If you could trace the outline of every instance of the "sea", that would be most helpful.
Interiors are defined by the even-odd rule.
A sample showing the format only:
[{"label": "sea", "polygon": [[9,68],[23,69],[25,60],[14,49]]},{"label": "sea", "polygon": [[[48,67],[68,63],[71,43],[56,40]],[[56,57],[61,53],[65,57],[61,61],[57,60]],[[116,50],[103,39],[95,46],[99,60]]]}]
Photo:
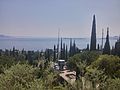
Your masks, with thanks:
[{"label": "sea", "polygon": [[[8,39],[4,38],[0,38],[0,49],[4,49],[2,50],[9,49],[9,50],[12,49],[14,47],[19,50],[22,50],[24,48],[26,51],[31,50],[37,51],[37,50],[41,51],[42,50],[44,51],[46,49],[53,49],[55,44],[56,46],[58,43],[58,39],[56,38],[6,38]],[[79,49],[85,49],[87,46],[87,44],[90,44],[90,38],[73,38],[72,41],[74,41],[75,39],[76,45]],[[63,38],[62,42],[66,44],[68,47],[69,50],[70,42],[70,38]],[[112,49],[112,46],[115,46],[115,43],[117,40],[113,38],[111,39],[110,40],[110,45]],[[102,39],[100,38],[97,39],[97,44],[101,45],[102,41]],[[103,45],[104,47],[105,40],[104,38],[103,41]]]}]

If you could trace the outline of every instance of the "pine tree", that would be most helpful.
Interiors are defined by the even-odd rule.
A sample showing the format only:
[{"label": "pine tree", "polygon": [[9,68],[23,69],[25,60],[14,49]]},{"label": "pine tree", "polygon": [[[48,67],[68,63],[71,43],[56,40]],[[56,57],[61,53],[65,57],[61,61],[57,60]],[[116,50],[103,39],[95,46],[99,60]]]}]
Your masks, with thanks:
[{"label": "pine tree", "polygon": [[96,50],[96,25],[95,14],[93,17],[92,29],[91,38],[90,49],[91,51]]},{"label": "pine tree", "polygon": [[109,28],[107,28],[107,33],[106,40],[103,51],[103,54],[107,54],[110,55],[110,49],[109,36]]}]

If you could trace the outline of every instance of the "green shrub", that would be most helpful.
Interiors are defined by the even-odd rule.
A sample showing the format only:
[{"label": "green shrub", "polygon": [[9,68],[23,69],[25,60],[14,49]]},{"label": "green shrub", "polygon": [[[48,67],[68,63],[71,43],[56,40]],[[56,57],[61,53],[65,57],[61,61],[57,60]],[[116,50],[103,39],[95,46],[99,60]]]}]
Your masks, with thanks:
[{"label": "green shrub", "polygon": [[93,62],[91,66],[94,67],[96,67],[101,70],[104,70],[105,74],[113,78],[115,77],[119,77],[120,79],[120,58],[116,56],[110,55],[102,55],[94,62]]},{"label": "green shrub", "polygon": [[30,88],[31,84],[32,81],[33,83],[36,77],[34,74],[35,68],[33,68],[33,67],[26,64],[20,65],[21,64],[16,64],[18,65],[15,65],[10,68],[3,73],[5,74],[1,74],[0,77],[0,89],[10,90],[8,89],[12,90],[16,89],[25,88],[27,89]]}]

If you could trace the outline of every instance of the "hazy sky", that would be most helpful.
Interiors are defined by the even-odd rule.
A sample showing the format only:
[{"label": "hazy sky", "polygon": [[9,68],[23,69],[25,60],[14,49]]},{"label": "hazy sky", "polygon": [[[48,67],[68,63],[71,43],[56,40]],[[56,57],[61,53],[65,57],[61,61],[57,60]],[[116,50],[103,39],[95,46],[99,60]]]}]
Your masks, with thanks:
[{"label": "hazy sky", "polygon": [[92,20],[93,14],[97,15],[96,16],[97,28],[97,37],[101,37],[101,31],[103,27],[106,31],[107,26],[108,27],[110,28],[110,35],[112,36],[116,35],[120,35],[120,0],[0,0],[0,34],[8,35],[13,36],[24,36],[43,37],[57,37],[58,29],[59,28],[60,28],[61,36],[66,37],[90,37],[91,32]]}]

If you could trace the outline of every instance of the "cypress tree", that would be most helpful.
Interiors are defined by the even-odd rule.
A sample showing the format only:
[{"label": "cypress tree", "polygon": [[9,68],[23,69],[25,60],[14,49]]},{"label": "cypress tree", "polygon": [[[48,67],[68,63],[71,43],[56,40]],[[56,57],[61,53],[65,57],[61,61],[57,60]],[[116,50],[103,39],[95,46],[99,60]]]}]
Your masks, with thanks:
[{"label": "cypress tree", "polygon": [[110,49],[109,36],[109,28],[107,28],[107,33],[106,40],[103,51],[103,54],[107,54],[110,55]]},{"label": "cypress tree", "polygon": [[115,47],[113,45],[112,47],[111,54],[114,55],[116,55],[115,51]]},{"label": "cypress tree", "polygon": [[48,61],[50,61],[50,50],[48,48],[47,52],[48,56]]},{"label": "cypress tree", "polygon": [[2,49],[0,49],[0,57],[2,54]]},{"label": "cypress tree", "polygon": [[70,38],[70,46],[69,53],[69,57],[73,56],[72,55],[72,38]]},{"label": "cypress tree", "polygon": [[57,59],[59,59],[59,44],[57,44]]},{"label": "cypress tree", "polygon": [[65,42],[63,45],[63,51],[62,55],[63,57],[61,58],[65,60],[65,53],[66,55],[65,48]]},{"label": "cypress tree", "polygon": [[76,54],[76,46],[75,41],[74,39],[73,48],[73,55]]},{"label": "cypress tree", "polygon": [[14,58],[15,56],[15,47],[13,47],[13,49],[12,54]]},{"label": "cypress tree", "polygon": [[56,46],[54,44],[54,51],[53,60],[55,63],[56,59]]},{"label": "cypress tree", "polygon": [[115,44],[115,55],[118,55],[120,58],[120,36],[119,38]]},{"label": "cypress tree", "polygon": [[22,52],[23,55],[25,51],[23,47]]},{"label": "cypress tree", "polygon": [[96,25],[95,14],[93,17],[92,29],[91,38],[90,49],[91,51],[96,50]]},{"label": "cypress tree", "polygon": [[64,58],[63,57],[63,52],[62,41],[62,37],[61,40],[61,44],[60,55],[60,59]]},{"label": "cypress tree", "polygon": [[97,46],[97,49],[99,52],[100,48],[99,43]]},{"label": "cypress tree", "polygon": [[44,53],[45,53],[45,59],[48,61],[50,61],[50,49],[46,49]]},{"label": "cypress tree", "polygon": [[9,50],[7,49],[5,49],[5,55],[8,56],[9,56]]},{"label": "cypress tree", "polygon": [[67,61],[68,57],[68,51],[67,46],[66,44],[65,56],[65,60]]},{"label": "cypress tree", "polygon": [[10,56],[12,56],[12,50],[10,48]]},{"label": "cypress tree", "polygon": [[87,44],[87,46],[86,50],[89,50],[89,44]]}]

